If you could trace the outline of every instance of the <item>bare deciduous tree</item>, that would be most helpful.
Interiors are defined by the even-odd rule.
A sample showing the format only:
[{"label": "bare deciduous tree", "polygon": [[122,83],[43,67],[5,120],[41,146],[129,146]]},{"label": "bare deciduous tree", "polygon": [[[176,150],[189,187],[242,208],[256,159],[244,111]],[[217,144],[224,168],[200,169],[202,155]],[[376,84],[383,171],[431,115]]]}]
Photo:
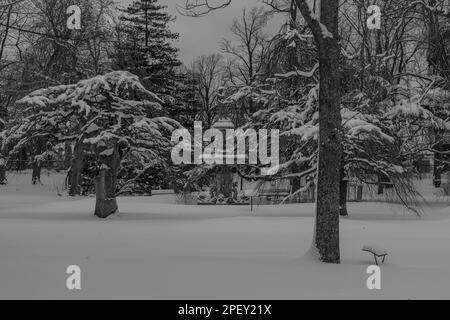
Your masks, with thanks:
[{"label": "bare deciduous tree", "polygon": [[255,76],[262,70],[268,46],[268,37],[263,33],[266,26],[270,15],[265,11],[264,7],[258,8],[254,7],[249,10],[243,9],[241,18],[233,21],[231,28],[233,39],[224,39],[221,43],[221,51],[226,54],[230,55],[234,60],[233,78],[246,85],[250,85],[255,80]]},{"label": "bare deciduous tree", "polygon": [[209,127],[211,127],[216,119],[217,113],[217,106],[219,95],[219,91],[222,84],[223,58],[220,54],[213,54],[211,55],[203,55],[195,60],[192,66],[192,71],[195,77],[197,96],[201,103],[201,110],[199,114],[200,119]]}]

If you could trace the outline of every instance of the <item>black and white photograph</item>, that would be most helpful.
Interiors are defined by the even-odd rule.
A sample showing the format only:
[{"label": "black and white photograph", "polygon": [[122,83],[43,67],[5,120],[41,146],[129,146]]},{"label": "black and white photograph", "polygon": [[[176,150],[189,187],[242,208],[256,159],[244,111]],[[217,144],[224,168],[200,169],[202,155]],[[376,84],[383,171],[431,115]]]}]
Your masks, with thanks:
[{"label": "black and white photograph", "polygon": [[166,319],[236,319],[247,316],[266,320],[282,315],[277,302],[311,300],[450,300],[450,0],[0,0],[0,300],[134,300],[167,301],[171,307],[158,307]]}]

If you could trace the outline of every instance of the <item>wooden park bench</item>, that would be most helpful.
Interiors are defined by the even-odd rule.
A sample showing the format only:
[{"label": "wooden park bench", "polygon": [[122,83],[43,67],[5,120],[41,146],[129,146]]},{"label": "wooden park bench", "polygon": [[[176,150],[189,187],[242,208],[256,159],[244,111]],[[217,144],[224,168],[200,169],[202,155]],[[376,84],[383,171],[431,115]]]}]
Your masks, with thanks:
[{"label": "wooden park bench", "polygon": [[386,257],[388,254],[387,250],[378,247],[370,246],[364,246],[362,250],[365,252],[367,252],[373,254],[377,267],[378,265],[378,258],[383,258],[382,263],[386,262],[385,261]]}]

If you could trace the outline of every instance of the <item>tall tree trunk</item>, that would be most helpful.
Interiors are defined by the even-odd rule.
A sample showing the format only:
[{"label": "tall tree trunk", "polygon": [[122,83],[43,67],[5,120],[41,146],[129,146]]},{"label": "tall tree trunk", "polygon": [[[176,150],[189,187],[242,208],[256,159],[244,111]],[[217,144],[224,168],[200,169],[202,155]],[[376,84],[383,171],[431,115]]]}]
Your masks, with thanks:
[{"label": "tall tree trunk", "polygon": [[73,153],[72,155],[72,147],[70,142],[66,142],[65,145],[64,159],[64,163],[65,169],[68,169],[71,165]]},{"label": "tall tree trunk", "polygon": [[[339,199],[341,148],[340,128],[341,122],[340,107],[339,78],[339,57],[340,53],[338,44],[328,40],[325,44],[321,45],[320,55],[321,69],[321,79],[319,105],[319,124],[320,128],[319,137],[319,162],[318,175],[317,208],[316,227],[315,244],[320,254],[322,261],[330,263],[340,263],[339,232]],[[322,13],[325,15],[328,8],[325,4]]]},{"label": "tall tree trunk", "polygon": [[81,194],[81,173],[83,165],[84,157],[83,151],[83,147],[81,143],[76,143],[73,154],[71,167],[69,173],[69,196],[76,196]]},{"label": "tall tree trunk", "polygon": [[321,22],[318,21],[305,0],[296,0],[297,5],[305,18],[313,33],[318,47],[320,67],[319,126],[319,157],[316,216],[315,231],[312,251],[322,261],[328,263],[340,263],[339,226],[339,212],[341,156],[342,152],[341,137],[341,130],[342,121],[340,111],[341,100],[340,91],[340,79],[341,69],[339,60],[341,53],[338,37],[339,1],[333,0],[321,0]]},{"label": "tall tree trunk", "polygon": [[[437,11],[425,9],[425,17],[428,24],[428,57],[427,57],[429,68],[429,73],[432,75],[438,75],[445,79],[450,79],[450,69],[449,54],[446,48],[447,42],[449,35],[448,31],[444,33],[445,19],[442,14]],[[435,6],[437,2],[436,0],[429,0],[429,6]]]}]

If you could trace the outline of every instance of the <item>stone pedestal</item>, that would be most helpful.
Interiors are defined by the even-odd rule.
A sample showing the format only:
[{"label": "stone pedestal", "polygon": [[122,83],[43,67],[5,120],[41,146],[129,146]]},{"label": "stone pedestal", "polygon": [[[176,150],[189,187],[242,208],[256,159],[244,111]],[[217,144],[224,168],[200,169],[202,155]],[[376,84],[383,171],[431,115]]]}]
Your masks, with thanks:
[{"label": "stone pedestal", "polygon": [[[227,165],[219,165],[218,172],[216,176],[215,184],[217,192],[217,195],[222,195],[226,198],[231,199],[233,194],[233,176],[231,171],[231,167]],[[225,138],[228,129],[234,129],[234,125],[231,120],[225,118],[221,119],[213,125],[213,129],[214,128],[221,131]],[[223,162],[226,163],[225,155],[226,145],[226,138],[222,149],[224,153],[224,157]]]}]

